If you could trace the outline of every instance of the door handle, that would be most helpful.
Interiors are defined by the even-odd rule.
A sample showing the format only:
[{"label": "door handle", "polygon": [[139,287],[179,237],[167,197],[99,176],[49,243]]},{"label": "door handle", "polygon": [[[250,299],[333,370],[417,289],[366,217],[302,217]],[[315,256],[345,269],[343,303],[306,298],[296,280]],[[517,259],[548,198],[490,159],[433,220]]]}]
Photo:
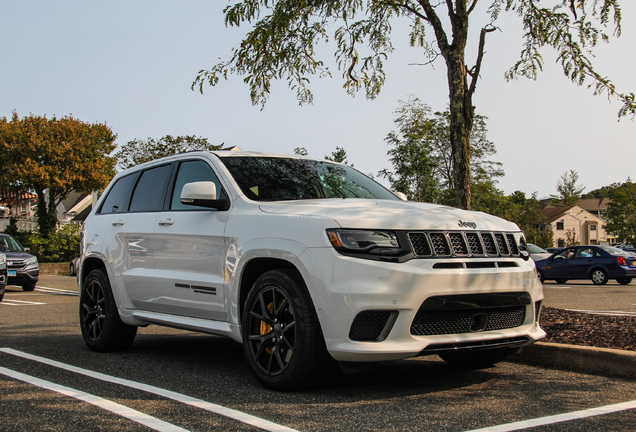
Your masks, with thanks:
[{"label": "door handle", "polygon": [[125,221],[123,219],[119,219],[115,221],[113,221],[112,220],[111,225],[116,226],[120,226],[124,225]]},{"label": "door handle", "polygon": [[158,223],[159,225],[164,226],[169,226],[174,224],[174,222],[173,220],[168,218],[168,219],[159,220]]}]

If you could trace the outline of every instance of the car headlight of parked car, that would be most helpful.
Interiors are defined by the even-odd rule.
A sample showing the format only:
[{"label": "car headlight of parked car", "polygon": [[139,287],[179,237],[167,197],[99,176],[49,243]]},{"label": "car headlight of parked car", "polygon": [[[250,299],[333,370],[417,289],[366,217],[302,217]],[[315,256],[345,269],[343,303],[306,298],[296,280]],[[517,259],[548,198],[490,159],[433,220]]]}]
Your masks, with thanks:
[{"label": "car headlight of parked car", "polygon": [[37,264],[37,257],[33,256],[25,261],[25,266],[36,264]]}]

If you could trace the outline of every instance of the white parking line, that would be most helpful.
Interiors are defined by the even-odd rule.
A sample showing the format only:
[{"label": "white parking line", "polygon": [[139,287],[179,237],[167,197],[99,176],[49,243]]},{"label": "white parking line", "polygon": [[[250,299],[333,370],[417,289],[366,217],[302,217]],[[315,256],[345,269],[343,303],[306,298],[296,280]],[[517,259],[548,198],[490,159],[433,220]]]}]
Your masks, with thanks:
[{"label": "white parking line", "polygon": [[0,303],[0,307],[1,305],[10,306],[17,306],[38,305],[44,305],[47,303],[35,302],[18,300],[5,297],[3,301],[1,302]]},{"label": "white parking line", "polygon": [[78,296],[80,292],[76,291],[54,288],[47,287],[37,286],[35,290],[38,291],[54,294],[66,295],[77,296]]},{"label": "white parking line", "polygon": [[636,408],[636,401],[622,403],[568,413],[511,423],[474,430],[467,432],[504,432],[515,431],[528,428],[549,425],[557,423],[586,418],[594,416],[604,415]]},{"label": "white parking line", "polygon": [[71,388],[63,386],[18,372],[0,366],[0,373],[14,379],[75,398],[91,404],[136,422],[155,430],[162,432],[188,432],[187,430],[166,422],[125,406],[97,396]]},{"label": "white parking line", "polygon": [[608,311],[588,310],[587,310],[566,309],[566,310],[576,312],[586,313],[595,315],[616,316],[636,316],[636,312],[620,311]]},{"label": "white parking line", "polygon": [[89,377],[143,391],[167,398],[182,403],[189,405],[251,425],[268,431],[277,432],[298,432],[295,430],[246,413],[185,395],[168,390],[112,376],[69,365],[42,357],[33,355],[9,348],[0,348],[1,352],[45,364]]}]

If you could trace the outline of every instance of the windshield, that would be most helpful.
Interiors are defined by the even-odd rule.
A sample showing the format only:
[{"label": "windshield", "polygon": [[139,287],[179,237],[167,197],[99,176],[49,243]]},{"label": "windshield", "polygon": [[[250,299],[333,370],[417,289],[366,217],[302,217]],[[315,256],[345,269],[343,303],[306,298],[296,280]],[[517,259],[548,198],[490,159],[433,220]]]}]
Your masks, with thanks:
[{"label": "windshield", "polygon": [[624,250],[615,247],[609,246],[599,246],[600,248],[609,253],[612,255],[630,255],[630,253]]},{"label": "windshield", "polygon": [[221,160],[227,168],[245,195],[250,199],[257,201],[297,200],[335,198],[354,198],[399,200],[395,195],[378,183],[352,168],[323,161],[292,158],[264,157],[222,157]]},{"label": "windshield", "polygon": [[533,244],[528,244],[528,248],[531,254],[532,253],[536,254],[539,253],[550,253],[545,250]]},{"label": "windshield", "polygon": [[23,252],[23,248],[21,246],[13,237],[7,236],[0,236],[0,252],[16,252],[18,253]]}]

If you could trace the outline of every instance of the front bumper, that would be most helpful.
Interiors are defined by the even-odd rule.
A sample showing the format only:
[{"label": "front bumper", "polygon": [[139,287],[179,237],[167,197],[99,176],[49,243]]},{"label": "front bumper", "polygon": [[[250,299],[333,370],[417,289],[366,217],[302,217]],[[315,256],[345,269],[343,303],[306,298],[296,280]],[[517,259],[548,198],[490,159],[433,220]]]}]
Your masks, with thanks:
[{"label": "front bumper", "polygon": [[[310,284],[310,289],[320,320],[328,350],[337,361],[375,361],[400,359],[452,349],[483,349],[504,346],[516,347],[530,344],[547,336],[536,321],[543,296],[542,287],[537,278],[533,261],[519,258],[414,259],[404,263],[389,263],[346,257],[328,248],[317,248],[309,250],[319,268],[327,295],[320,294],[320,286]],[[487,303],[467,305],[469,329],[455,329],[452,322],[441,330],[414,331],[414,320],[422,314],[421,308],[427,299],[456,299],[458,295],[474,295]],[[492,299],[503,294],[527,296],[522,305],[517,303],[515,314],[517,320],[513,327],[501,326],[489,326],[491,308],[486,312]],[[376,327],[383,327],[375,340],[352,340],[352,326],[362,314],[376,313],[387,320],[373,323]],[[511,304],[501,304],[503,309],[494,304],[497,313],[508,314]],[[459,268],[456,263],[473,263]],[[361,339],[354,333],[353,338]]]},{"label": "front bumper", "polygon": [[30,265],[24,268],[16,269],[9,268],[8,271],[14,271],[16,272],[15,276],[8,276],[8,285],[20,285],[27,284],[25,285],[33,284],[37,283],[39,279],[39,268],[38,263],[34,265]]}]

